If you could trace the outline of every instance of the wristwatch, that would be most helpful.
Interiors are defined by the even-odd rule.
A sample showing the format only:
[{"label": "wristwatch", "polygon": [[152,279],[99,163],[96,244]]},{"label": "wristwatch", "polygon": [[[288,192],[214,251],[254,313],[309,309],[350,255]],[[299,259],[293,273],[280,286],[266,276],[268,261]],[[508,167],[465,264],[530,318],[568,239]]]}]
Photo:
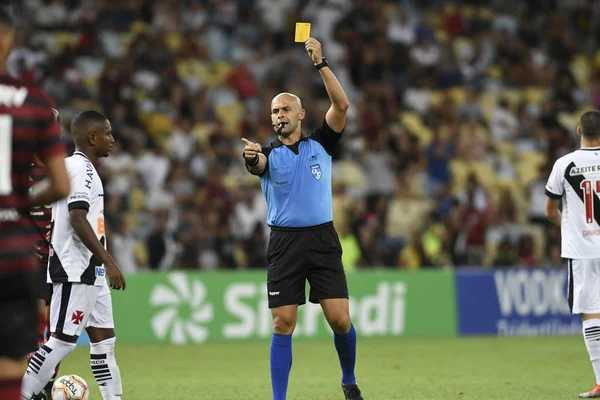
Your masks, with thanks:
[{"label": "wristwatch", "polygon": [[329,66],[329,64],[326,58],[324,57],[323,56],[321,63],[317,64],[314,64],[315,68],[318,70],[319,70],[324,67]]}]

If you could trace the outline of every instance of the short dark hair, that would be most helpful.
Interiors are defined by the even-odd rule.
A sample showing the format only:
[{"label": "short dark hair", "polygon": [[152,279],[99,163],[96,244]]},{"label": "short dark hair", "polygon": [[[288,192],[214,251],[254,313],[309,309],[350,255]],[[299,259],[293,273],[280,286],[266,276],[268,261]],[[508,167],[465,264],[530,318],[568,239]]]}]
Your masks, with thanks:
[{"label": "short dark hair", "polygon": [[596,110],[592,110],[586,112],[582,114],[580,118],[581,132],[583,137],[590,139],[596,139],[600,138],[600,111]]},{"label": "short dark hair", "polygon": [[101,123],[107,120],[107,117],[101,113],[97,111],[92,110],[88,110],[80,113],[73,118],[71,125],[71,131],[73,135],[78,135],[84,130],[92,123]]}]

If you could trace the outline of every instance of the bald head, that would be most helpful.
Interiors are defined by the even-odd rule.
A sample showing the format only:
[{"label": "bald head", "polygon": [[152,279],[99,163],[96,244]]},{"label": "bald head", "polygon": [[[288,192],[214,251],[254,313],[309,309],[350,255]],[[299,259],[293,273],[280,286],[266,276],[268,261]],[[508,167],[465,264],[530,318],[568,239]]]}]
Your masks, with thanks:
[{"label": "bald head", "polygon": [[[303,110],[301,101],[296,95],[283,92],[274,97],[271,103],[271,112],[272,126],[277,130],[279,137],[301,137],[301,122],[305,116],[305,110]],[[276,128],[281,125],[281,129]]]},{"label": "bald head", "polygon": [[280,102],[284,103],[288,105],[295,104],[296,107],[297,105],[297,111],[302,110],[302,105],[301,101],[299,97],[293,94],[285,92],[283,92],[274,97],[271,104],[275,104]]}]

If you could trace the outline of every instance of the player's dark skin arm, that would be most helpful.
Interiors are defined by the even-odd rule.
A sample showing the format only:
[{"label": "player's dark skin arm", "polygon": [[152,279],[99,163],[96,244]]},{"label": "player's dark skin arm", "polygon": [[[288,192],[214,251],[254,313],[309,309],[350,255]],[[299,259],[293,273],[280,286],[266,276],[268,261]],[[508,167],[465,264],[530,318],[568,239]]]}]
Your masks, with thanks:
[{"label": "player's dark skin arm", "polygon": [[69,194],[70,188],[69,178],[66,169],[64,158],[65,158],[64,154],[60,154],[43,161],[46,166],[48,177],[37,186],[37,190],[30,196],[30,206],[33,207],[50,204],[65,197]]},{"label": "player's dark skin arm", "polygon": [[547,197],[546,206],[546,216],[551,222],[557,226],[561,227],[561,211],[559,210],[559,206],[560,200],[552,199]]},{"label": "player's dark skin arm", "polygon": [[112,252],[112,243],[110,239],[112,235],[112,233],[111,229],[107,224],[105,227],[105,233],[106,245],[106,249],[110,255]]},{"label": "player's dark skin arm", "polygon": [[76,233],[86,247],[104,264],[107,276],[110,283],[110,287],[117,290],[121,289],[125,290],[126,286],[125,280],[118,266],[113,258],[98,240],[94,231],[87,219],[87,210],[83,209],[74,209],[70,211],[70,223]]}]

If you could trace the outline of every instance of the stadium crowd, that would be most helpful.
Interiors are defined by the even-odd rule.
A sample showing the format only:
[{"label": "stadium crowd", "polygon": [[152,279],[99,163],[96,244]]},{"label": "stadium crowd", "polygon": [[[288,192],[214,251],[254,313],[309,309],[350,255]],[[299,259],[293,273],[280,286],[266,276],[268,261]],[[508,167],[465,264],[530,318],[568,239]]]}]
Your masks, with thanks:
[{"label": "stadium crowd", "polygon": [[265,144],[275,139],[268,112],[272,96],[283,91],[298,94],[307,110],[305,133],[320,125],[329,103],[320,78],[301,44],[293,43],[295,21],[312,22],[311,34],[323,43],[323,52],[351,100],[347,126],[334,161],[334,219],[343,247],[345,268],[419,268],[465,266],[561,266],[559,230],[546,222],[544,184],[554,160],[578,145],[575,129],[580,111],[600,106],[600,58],[593,50],[600,39],[600,24],[596,23],[600,4],[588,1],[545,1],[543,8],[533,1],[287,0],[125,0],[25,0],[29,19],[9,60],[9,73],[26,80],[38,80],[56,101],[68,133],[70,118],[79,110],[92,107],[105,113],[110,119],[117,144],[111,156],[99,168],[107,194],[105,215],[113,254],[125,273],[143,269],[206,269],[265,268],[269,229],[266,225],[266,205],[257,178],[246,172],[241,154],[242,137]]}]

